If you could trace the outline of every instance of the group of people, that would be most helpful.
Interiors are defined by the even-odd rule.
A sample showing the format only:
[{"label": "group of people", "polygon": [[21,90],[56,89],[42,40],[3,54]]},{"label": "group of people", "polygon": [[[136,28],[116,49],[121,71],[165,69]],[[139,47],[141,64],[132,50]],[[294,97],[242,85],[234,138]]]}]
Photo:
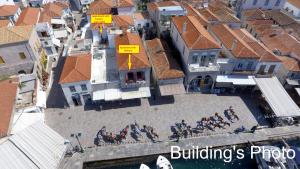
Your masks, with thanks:
[{"label": "group of people", "polygon": [[99,131],[97,134],[95,141],[95,144],[98,145],[99,145],[100,141],[111,143],[117,143],[117,144],[121,143],[124,139],[125,141],[128,134],[129,129],[129,125],[126,126],[126,127],[119,132],[119,134],[113,134],[111,131],[110,133],[106,131],[106,126],[103,126]]},{"label": "group of people", "polygon": [[172,129],[174,129],[173,133],[176,138],[178,139],[184,137],[186,138],[187,137],[190,135],[191,137],[193,134],[193,132],[191,126],[186,123],[185,120],[182,120],[181,123],[175,123],[175,127]]},{"label": "group of people", "polygon": [[177,138],[177,140],[180,138],[190,136],[188,135],[192,136],[194,131],[202,130],[207,129],[214,131],[215,131],[215,128],[219,128],[224,129],[228,126],[229,128],[234,121],[235,120],[239,120],[239,118],[235,112],[232,106],[230,106],[228,110],[227,108],[225,111],[225,114],[227,118],[230,122],[229,122],[226,120],[217,112],[212,116],[208,117],[204,117],[199,121],[197,121],[197,125],[195,128],[191,128],[191,126],[186,124],[185,120],[182,120],[181,123],[175,123],[175,127],[173,127],[174,131],[173,132],[173,137]]},{"label": "group of people", "polygon": [[[98,132],[94,142],[96,145],[100,145],[100,142],[116,144],[119,144],[126,140],[130,127],[128,124],[126,127],[121,130],[118,134],[114,134],[111,132],[107,132],[106,130],[106,126],[103,126]],[[159,136],[152,126],[148,125],[143,125],[143,128],[141,129],[139,124],[135,121],[131,126],[131,128],[132,134],[136,136],[137,140],[139,140],[139,138],[143,138],[143,136],[142,132],[145,132],[147,136],[148,137],[154,142],[156,142],[159,137]]]}]

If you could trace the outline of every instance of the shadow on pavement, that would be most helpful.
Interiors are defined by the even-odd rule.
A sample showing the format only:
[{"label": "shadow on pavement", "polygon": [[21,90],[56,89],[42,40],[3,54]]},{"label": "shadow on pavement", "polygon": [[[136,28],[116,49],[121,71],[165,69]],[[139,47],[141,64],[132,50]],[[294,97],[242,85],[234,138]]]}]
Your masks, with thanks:
[{"label": "shadow on pavement", "polygon": [[68,105],[66,101],[61,87],[60,84],[58,84],[61,72],[62,72],[63,67],[65,58],[60,56],[57,62],[57,66],[54,68],[53,73],[53,82],[48,96],[46,104],[47,104],[47,108],[64,108]]}]

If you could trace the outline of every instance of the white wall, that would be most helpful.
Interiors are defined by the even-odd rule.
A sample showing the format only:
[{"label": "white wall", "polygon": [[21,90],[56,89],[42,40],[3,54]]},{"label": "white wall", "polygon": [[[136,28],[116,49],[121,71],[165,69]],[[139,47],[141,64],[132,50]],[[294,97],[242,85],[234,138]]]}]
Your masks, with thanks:
[{"label": "white wall", "polygon": [[[270,9],[282,9],[286,1],[286,0],[243,0],[242,9],[251,9],[255,8]],[[277,1],[280,1],[279,5],[277,7],[276,5]],[[265,2],[268,1],[269,1],[268,5],[265,5]],[[254,2],[257,1],[257,2],[254,6]]]},{"label": "white wall", "polygon": [[12,0],[0,0],[0,6],[7,5],[14,5],[14,1]]},{"label": "white wall", "polygon": [[288,2],[286,2],[284,6],[284,9],[289,12],[296,17],[300,17],[300,9]]},{"label": "white wall", "polygon": [[[89,94],[93,93],[92,92],[90,81],[80,81],[82,82],[70,83],[61,84],[62,89],[64,94],[67,101],[70,106],[73,105],[74,105],[72,99],[72,95],[75,94],[79,94],[81,97],[81,101],[84,106],[84,101],[82,97],[82,95]],[[84,84],[87,86],[87,91],[82,91],[81,86],[79,85]],[[72,93],[69,88],[70,86],[74,86],[76,90],[77,91]]]}]

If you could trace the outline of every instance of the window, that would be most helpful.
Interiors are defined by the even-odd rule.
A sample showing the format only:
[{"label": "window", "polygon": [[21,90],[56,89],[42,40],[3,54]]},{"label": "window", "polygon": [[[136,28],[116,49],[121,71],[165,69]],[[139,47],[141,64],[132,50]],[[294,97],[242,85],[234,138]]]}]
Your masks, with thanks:
[{"label": "window", "polygon": [[281,2],[281,0],[277,0],[275,4],[275,6],[279,6]]},{"label": "window", "polygon": [[26,59],[26,56],[24,52],[23,52],[19,53],[20,60],[21,59],[23,60]]},{"label": "window", "polygon": [[209,58],[209,62],[211,63],[215,62],[214,61],[215,56],[213,55],[212,54]]},{"label": "window", "polygon": [[241,69],[243,66],[243,64],[241,63],[238,64],[238,69]]},{"label": "window", "polygon": [[132,72],[128,72],[130,73],[127,73],[126,79],[126,83],[135,83],[134,73]]},{"label": "window", "polygon": [[69,86],[70,91],[72,92],[76,92],[75,86]]},{"label": "window", "polygon": [[145,77],[144,72],[137,72],[137,80],[140,81],[144,81],[145,79]]},{"label": "window", "polygon": [[257,0],[254,0],[253,2],[253,6],[255,6],[257,4]]},{"label": "window", "polygon": [[252,68],[253,62],[252,61],[248,62],[247,69],[247,70],[251,70]]},{"label": "window", "polygon": [[4,64],[5,63],[4,59],[0,56],[0,64]]},{"label": "window", "polygon": [[264,6],[268,6],[269,4],[269,0],[265,0]]},{"label": "window", "polygon": [[201,66],[204,66],[205,64],[205,63],[207,56],[202,56],[201,59]]},{"label": "window", "polygon": [[86,91],[87,89],[87,87],[84,83],[83,85],[82,83],[81,88],[82,91]]},{"label": "window", "polygon": [[194,54],[192,58],[192,63],[194,64],[198,62],[197,59],[198,61],[198,55],[196,55]]}]

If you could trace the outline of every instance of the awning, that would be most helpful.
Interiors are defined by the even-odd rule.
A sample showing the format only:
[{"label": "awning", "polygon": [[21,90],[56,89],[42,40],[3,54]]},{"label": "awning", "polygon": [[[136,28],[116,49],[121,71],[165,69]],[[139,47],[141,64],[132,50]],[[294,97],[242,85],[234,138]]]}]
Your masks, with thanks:
[{"label": "awning", "polygon": [[105,96],[105,90],[101,90],[93,92],[92,99],[94,101],[100,100],[104,100]]},{"label": "awning", "polygon": [[300,79],[286,79],[286,80],[289,85],[296,86],[300,85]]},{"label": "awning", "polygon": [[55,38],[50,39],[52,40],[53,44],[59,47],[61,47],[61,45],[60,40],[59,40]]},{"label": "awning", "polygon": [[61,25],[65,24],[65,21],[61,19],[51,19],[51,24],[61,24]]},{"label": "awning", "polygon": [[135,91],[122,91],[122,92],[121,96],[123,100],[131,99],[140,98],[150,97],[151,96],[150,89],[149,87],[139,87],[141,88],[137,88],[139,89]]},{"label": "awning", "polygon": [[255,80],[259,88],[263,94],[266,100],[270,106],[277,117],[291,117],[300,116],[300,109],[292,99],[283,87],[277,78],[278,77],[273,77],[271,78],[255,78]]},{"label": "awning", "polygon": [[239,75],[218,75],[216,80],[217,84],[218,82],[221,83],[232,83],[234,85],[238,85],[251,86],[255,86],[256,84],[256,83],[253,78],[254,78],[254,76],[250,76],[244,75],[245,76]]},{"label": "awning", "polygon": [[105,101],[110,101],[122,99],[121,98],[120,90],[118,89],[106,89],[105,92]]},{"label": "awning", "polygon": [[185,89],[183,85],[184,84],[169,84],[165,85],[159,85],[159,88],[161,96],[175,95],[182,94],[186,93]]},{"label": "awning", "polygon": [[299,96],[300,96],[300,88],[295,88],[295,89]]},{"label": "awning", "polygon": [[64,38],[68,36],[67,30],[63,29],[64,30],[54,30],[54,37],[57,38]]}]

